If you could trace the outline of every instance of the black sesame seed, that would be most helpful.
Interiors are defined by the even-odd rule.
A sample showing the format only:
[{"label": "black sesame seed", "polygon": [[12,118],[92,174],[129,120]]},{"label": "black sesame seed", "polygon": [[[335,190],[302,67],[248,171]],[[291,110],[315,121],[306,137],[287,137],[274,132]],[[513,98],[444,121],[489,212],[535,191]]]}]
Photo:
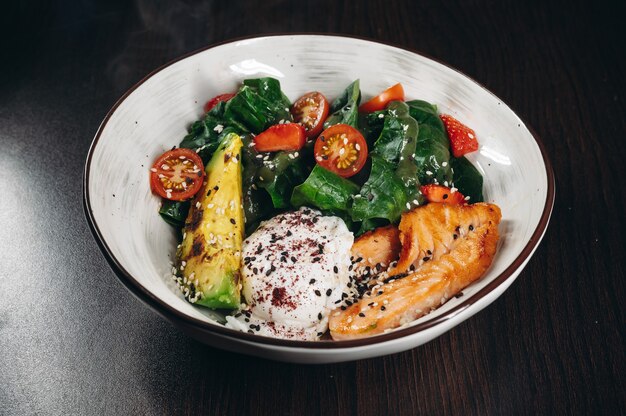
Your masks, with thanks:
[{"label": "black sesame seed", "polygon": [[250,319],[248,318],[244,318],[244,321],[247,323],[251,322],[250,321]]},{"label": "black sesame seed", "polygon": [[254,274],[258,274],[258,268],[254,267],[256,268],[253,268],[253,272]]},{"label": "black sesame seed", "polygon": [[473,231],[474,229],[473,225],[471,225],[468,227],[470,231]]},{"label": "black sesame seed", "polygon": [[360,317],[365,317],[365,314],[361,312],[358,314]]},{"label": "black sesame seed", "polygon": [[431,250],[427,250],[427,254],[430,255],[432,255],[432,251]]},{"label": "black sesame seed", "polygon": [[230,219],[230,223],[234,225],[236,224],[236,223],[235,219],[231,218]]},{"label": "black sesame seed", "polygon": [[297,260],[296,259],[293,255],[291,258],[291,261],[294,263],[296,263]]},{"label": "black sesame seed", "polygon": [[313,292],[317,295],[315,296],[321,296],[321,292],[319,290],[315,290],[315,292]]},{"label": "black sesame seed", "polygon": [[457,234],[453,234],[453,238],[455,241],[458,237],[458,235]]},{"label": "black sesame seed", "polygon": [[247,331],[247,332],[251,334],[254,334],[254,331],[250,329]]},{"label": "black sesame seed", "polygon": [[423,260],[425,262],[429,261],[430,259],[430,257],[423,257],[422,261]]},{"label": "black sesame seed", "polygon": [[318,320],[322,320],[323,316],[321,313],[318,313]]},{"label": "black sesame seed", "polygon": [[353,269],[353,265],[350,265],[348,269],[348,271],[352,271]]},{"label": "black sesame seed", "polygon": [[313,284],[317,281],[315,279],[311,279],[309,282],[309,284]]},{"label": "black sesame seed", "polygon": [[362,257],[358,257],[355,261],[355,263],[358,263],[362,261],[363,259]]},{"label": "black sesame seed", "polygon": [[383,305],[383,307],[382,305],[380,309],[382,310],[380,311],[385,311],[386,309],[387,308]]},{"label": "black sesame seed", "polygon": [[250,329],[254,329],[256,326],[257,325],[251,324],[249,326]]},{"label": "black sesame seed", "polygon": [[444,194],[443,197],[444,200],[448,198],[448,194]]},{"label": "black sesame seed", "polygon": [[271,268],[270,270],[269,268],[266,273],[265,272],[266,276],[269,276],[272,272]]},{"label": "black sesame seed", "polygon": [[338,273],[338,268],[339,267],[335,266],[333,268],[334,273]]},{"label": "black sesame seed", "polygon": [[216,191],[220,190],[219,189],[219,186],[216,185],[213,189]]},{"label": "black sesame seed", "polygon": [[326,292],[326,295],[329,296],[332,294],[332,289],[328,289]]},{"label": "black sesame seed", "polygon": [[373,306],[374,302],[370,302],[369,304],[368,302],[368,306],[371,306],[369,307]]},{"label": "black sesame seed", "polygon": [[340,309],[345,311],[347,308],[346,306],[341,306]]},{"label": "black sesame seed", "polygon": [[312,220],[313,223],[317,223],[318,222],[318,218],[316,217],[315,216]]},{"label": "black sesame seed", "polygon": [[381,291],[378,291],[377,294],[379,295],[381,295],[385,292]]}]

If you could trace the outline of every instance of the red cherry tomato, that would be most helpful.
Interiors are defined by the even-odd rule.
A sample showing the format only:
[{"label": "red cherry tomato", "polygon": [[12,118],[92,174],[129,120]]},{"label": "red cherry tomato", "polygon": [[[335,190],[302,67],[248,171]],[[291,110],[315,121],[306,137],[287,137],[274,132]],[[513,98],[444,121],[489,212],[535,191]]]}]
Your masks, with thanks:
[{"label": "red cherry tomato", "polygon": [[179,201],[189,199],[195,195],[200,189],[203,183],[204,177],[204,167],[201,159],[196,152],[190,149],[182,148],[176,148],[162,154],[156,161],[150,170],[151,172],[150,181],[152,192],[162,197],[170,200]]},{"label": "red cherry tomato", "polygon": [[368,113],[385,109],[388,103],[392,101],[404,101],[405,96],[404,91],[402,85],[399,83],[387,89],[378,95],[359,107],[359,111],[362,112]]},{"label": "red cherry tomato", "polygon": [[320,133],[323,127],[323,124],[329,113],[329,104],[325,96],[319,92],[309,92],[295,101],[291,108],[291,112],[295,122],[303,125],[305,129],[307,138],[314,138]]},{"label": "red cherry tomato", "polygon": [[453,155],[458,158],[468,153],[478,150],[479,146],[474,130],[460,122],[450,115],[444,114],[439,116],[445,126],[448,135],[451,148]]},{"label": "red cherry tomato", "polygon": [[420,190],[425,197],[429,202],[434,202],[445,203],[453,205],[465,204],[466,203],[464,195],[456,190],[454,191],[450,188],[441,185],[432,184],[428,185],[420,186]]},{"label": "red cherry tomato", "polygon": [[258,152],[291,151],[296,151],[301,149],[304,145],[306,140],[305,129],[302,125],[294,123],[289,123],[287,124],[278,124],[270,127],[258,135],[254,139],[255,147]]},{"label": "red cherry tomato", "polygon": [[315,159],[320,166],[345,178],[353,176],[361,170],[365,164],[368,153],[367,143],[361,133],[351,126],[344,124],[336,124],[323,131],[316,140],[314,148]]},{"label": "red cherry tomato", "polygon": [[236,94],[230,93],[226,93],[228,94],[222,94],[215,97],[210,100],[205,104],[204,109],[205,112],[208,112],[220,102],[224,102],[228,101],[233,98]]}]

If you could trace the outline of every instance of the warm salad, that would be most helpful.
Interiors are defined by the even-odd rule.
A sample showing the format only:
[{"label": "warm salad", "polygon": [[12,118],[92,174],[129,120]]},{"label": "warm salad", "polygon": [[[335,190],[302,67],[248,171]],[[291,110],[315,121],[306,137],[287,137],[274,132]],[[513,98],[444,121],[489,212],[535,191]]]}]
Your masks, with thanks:
[{"label": "warm salad", "polygon": [[396,84],[362,105],[358,79],[331,102],[320,92],[309,92],[292,103],[281,90],[278,80],[271,78],[247,79],[236,93],[219,95],[206,104],[204,117],[192,124],[179,146],[163,154],[154,164],[150,174],[152,191],[163,198],[160,215],[181,232],[173,277],[189,302],[211,308],[232,310],[225,323],[229,327],[262,335],[313,341],[324,337],[329,328],[333,339],[361,337],[386,331],[414,320],[449,299],[483,274],[494,255],[500,211],[496,205],[481,203],[483,177],[463,155],[479,149],[475,132],[449,115],[439,114],[435,105],[419,100],[405,100],[402,85]]}]

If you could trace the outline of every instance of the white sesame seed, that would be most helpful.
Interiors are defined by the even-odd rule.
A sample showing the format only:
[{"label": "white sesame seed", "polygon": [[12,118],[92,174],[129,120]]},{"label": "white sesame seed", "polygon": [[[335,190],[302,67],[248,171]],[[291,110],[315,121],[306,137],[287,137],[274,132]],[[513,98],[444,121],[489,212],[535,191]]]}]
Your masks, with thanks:
[{"label": "white sesame seed", "polygon": [[217,133],[221,133],[223,131],[224,127],[223,125],[219,124],[217,124],[214,128],[213,130],[217,132]]},{"label": "white sesame seed", "polygon": [[428,170],[427,172],[426,170],[426,174],[430,176],[434,175],[433,174],[433,172]]},{"label": "white sesame seed", "polygon": [[157,169],[155,168],[151,168],[150,171],[153,172],[157,172]]},{"label": "white sesame seed", "polygon": [[445,167],[449,164],[448,163],[444,161],[445,162],[442,162],[441,166],[444,167]]},{"label": "white sesame seed", "polygon": [[407,209],[410,209],[411,207],[410,203],[407,202],[406,205]]}]

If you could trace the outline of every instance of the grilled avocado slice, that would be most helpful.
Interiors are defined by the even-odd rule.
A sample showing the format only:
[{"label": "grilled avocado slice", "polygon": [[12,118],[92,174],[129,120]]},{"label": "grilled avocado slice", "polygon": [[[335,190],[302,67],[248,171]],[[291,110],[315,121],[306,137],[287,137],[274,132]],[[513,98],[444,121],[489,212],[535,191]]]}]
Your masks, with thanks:
[{"label": "grilled avocado slice", "polygon": [[235,134],[229,134],[224,139],[206,166],[206,181],[192,202],[185,224],[182,242],[177,253],[177,265],[178,273],[183,279],[182,289],[186,299],[193,303],[214,309],[233,309],[240,306],[240,259],[245,226],[242,201],[241,138]]}]

